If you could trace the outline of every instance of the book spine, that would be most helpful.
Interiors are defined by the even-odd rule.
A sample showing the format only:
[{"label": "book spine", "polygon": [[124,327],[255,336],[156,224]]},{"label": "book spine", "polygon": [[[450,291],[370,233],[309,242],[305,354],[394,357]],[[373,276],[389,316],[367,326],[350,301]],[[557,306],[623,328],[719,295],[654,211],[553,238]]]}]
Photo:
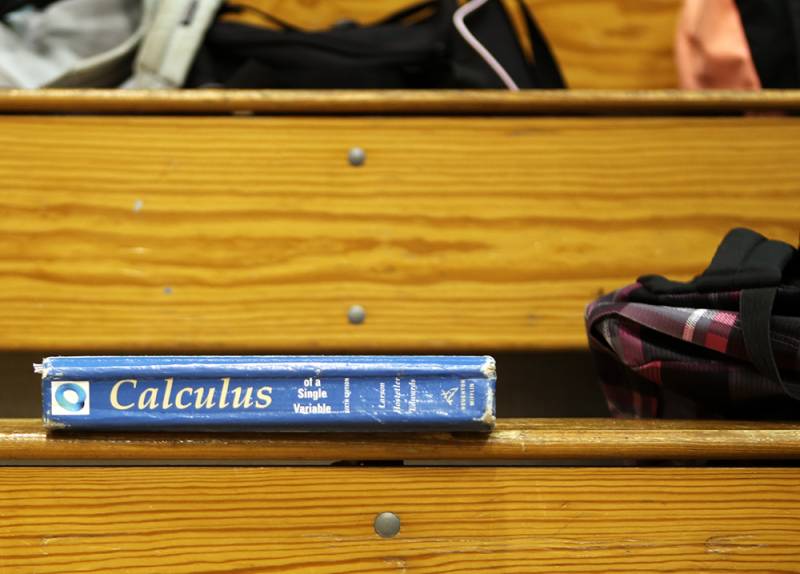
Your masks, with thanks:
[{"label": "book spine", "polygon": [[137,375],[133,377],[109,377],[96,376],[79,379],[47,376],[43,380],[44,423],[50,429],[119,430],[225,430],[237,431],[258,430],[414,431],[443,429],[452,430],[489,430],[494,424],[494,377],[481,376],[465,378],[448,374],[429,376],[409,376],[401,373],[393,377],[361,375],[354,377],[320,374],[300,377],[241,377],[234,370],[230,375],[193,377],[161,375]]}]

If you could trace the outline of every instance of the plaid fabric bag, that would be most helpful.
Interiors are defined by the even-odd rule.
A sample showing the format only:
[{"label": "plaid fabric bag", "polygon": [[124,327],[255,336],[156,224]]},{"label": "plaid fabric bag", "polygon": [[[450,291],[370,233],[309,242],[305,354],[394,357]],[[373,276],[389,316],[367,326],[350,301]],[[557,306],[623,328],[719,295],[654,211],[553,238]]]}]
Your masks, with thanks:
[{"label": "plaid fabric bag", "polygon": [[748,229],[737,228],[726,235],[707,270],[689,282],[678,282],[654,275],[640,277],[637,282],[600,298],[589,305],[585,314],[588,338],[611,414],[621,417],[784,419],[800,419],[800,255],[791,245],[768,239]]}]

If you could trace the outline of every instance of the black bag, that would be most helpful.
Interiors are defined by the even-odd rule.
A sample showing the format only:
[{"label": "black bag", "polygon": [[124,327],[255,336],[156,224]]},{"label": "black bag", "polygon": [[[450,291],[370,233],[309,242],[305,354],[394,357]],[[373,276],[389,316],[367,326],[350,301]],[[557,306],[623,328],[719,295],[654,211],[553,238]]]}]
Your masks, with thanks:
[{"label": "black bag", "polygon": [[[455,0],[433,0],[414,5],[370,26],[361,26],[353,22],[343,22],[331,29],[318,32],[304,31],[257,10],[264,18],[278,26],[278,30],[226,21],[222,17],[226,11],[255,10],[227,2],[208,32],[187,79],[186,87],[334,89],[414,89],[505,88],[498,75],[459,34],[451,21],[458,4]],[[466,19],[469,30],[507,72],[520,89],[565,87],[558,65],[524,2],[520,1],[535,61],[529,62],[518,40],[510,18],[500,0],[490,0]]]},{"label": "black bag", "polygon": [[800,2],[796,0],[736,0],[753,61],[763,88],[787,89],[800,87]]}]

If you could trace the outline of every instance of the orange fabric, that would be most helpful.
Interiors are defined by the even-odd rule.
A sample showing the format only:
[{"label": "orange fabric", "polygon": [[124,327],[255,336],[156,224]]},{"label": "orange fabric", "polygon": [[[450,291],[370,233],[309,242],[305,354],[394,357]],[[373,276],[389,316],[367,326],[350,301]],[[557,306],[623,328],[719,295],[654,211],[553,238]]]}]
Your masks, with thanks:
[{"label": "orange fabric", "polygon": [[680,87],[684,89],[724,89],[757,90],[762,88],[752,57],[738,10],[734,0],[685,0],[677,31],[675,49]]}]

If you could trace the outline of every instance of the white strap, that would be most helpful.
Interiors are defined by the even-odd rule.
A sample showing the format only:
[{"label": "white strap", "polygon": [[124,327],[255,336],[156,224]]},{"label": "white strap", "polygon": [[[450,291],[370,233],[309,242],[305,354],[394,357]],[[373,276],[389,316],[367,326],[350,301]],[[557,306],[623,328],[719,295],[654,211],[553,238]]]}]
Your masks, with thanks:
[{"label": "white strap", "polygon": [[175,88],[182,87],[199,48],[223,0],[161,0],[155,14],[152,24],[143,41],[137,57],[132,78],[125,84],[126,88],[152,89]]},{"label": "white strap", "polygon": [[485,62],[499,78],[508,89],[514,91],[520,91],[517,85],[508,73],[485,46],[473,35],[466,25],[465,20],[466,17],[486,4],[488,0],[470,0],[455,11],[453,15],[453,23],[455,28],[467,43]]}]

